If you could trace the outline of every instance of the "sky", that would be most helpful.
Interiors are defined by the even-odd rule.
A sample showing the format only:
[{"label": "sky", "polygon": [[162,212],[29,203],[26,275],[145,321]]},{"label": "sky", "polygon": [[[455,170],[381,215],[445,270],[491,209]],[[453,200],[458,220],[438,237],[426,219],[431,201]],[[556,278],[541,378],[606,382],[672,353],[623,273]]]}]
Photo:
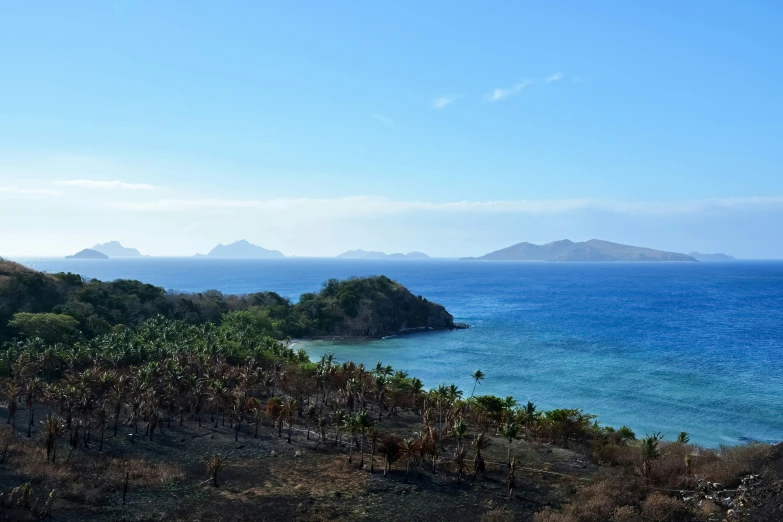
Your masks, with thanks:
[{"label": "sky", "polygon": [[783,88],[783,4],[774,1],[412,2],[162,2],[160,1],[7,2],[0,4],[0,256],[59,256],[114,239],[150,255],[191,255],[241,238],[295,256],[330,256],[356,248],[397,252],[420,251],[443,257],[480,255],[518,242],[601,239],[674,251],[724,252],[746,258],[783,258]]}]

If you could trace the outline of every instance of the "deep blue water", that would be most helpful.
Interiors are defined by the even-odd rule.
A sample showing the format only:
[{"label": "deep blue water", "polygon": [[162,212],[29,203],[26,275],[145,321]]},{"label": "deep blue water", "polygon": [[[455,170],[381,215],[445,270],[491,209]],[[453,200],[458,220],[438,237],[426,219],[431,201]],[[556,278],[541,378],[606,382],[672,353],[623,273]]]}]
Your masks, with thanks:
[{"label": "deep blue water", "polygon": [[330,349],[339,359],[373,364],[378,360],[420,377],[428,386],[455,382],[470,395],[472,371],[479,368],[488,376],[476,392],[515,396],[521,402],[532,400],[542,408],[577,407],[598,415],[600,423],[631,426],[639,435],[661,430],[670,439],[680,431],[692,433],[692,440],[711,446],[748,440],[783,441],[783,262],[692,263],[545,263],[299,259],[246,261],[153,258],[149,259],[96,261],[80,260],[26,259],[21,262],[42,271],[70,271],[104,280],[134,278],[169,289],[196,291],[214,288],[231,293],[271,290],[295,299],[303,292],[316,290],[328,278],[383,274],[404,283],[411,291],[443,304],[458,320],[473,325],[470,330],[409,335],[362,343],[304,343],[314,357]]}]

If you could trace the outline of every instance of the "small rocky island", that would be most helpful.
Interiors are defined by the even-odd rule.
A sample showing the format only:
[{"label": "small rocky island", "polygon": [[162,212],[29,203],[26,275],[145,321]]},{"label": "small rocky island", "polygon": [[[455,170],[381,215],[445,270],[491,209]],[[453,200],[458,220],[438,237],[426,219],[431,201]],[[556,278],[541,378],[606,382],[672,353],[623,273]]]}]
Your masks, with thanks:
[{"label": "small rocky island", "polygon": [[266,259],[285,258],[284,254],[276,250],[270,250],[251,243],[243,239],[227,245],[220,244],[213,248],[206,256],[201,254],[196,254],[197,257],[206,257],[230,259]]},{"label": "small rocky island", "polygon": [[338,255],[337,258],[348,259],[430,259],[430,256],[424,253],[416,251],[410,252],[406,254],[398,253],[387,254],[379,251],[367,251],[360,249],[350,250]]},{"label": "small rocky island", "polygon": [[108,242],[94,245],[91,249],[102,253],[112,258],[137,257],[142,257],[142,254],[136,248],[125,247],[118,241],[110,241]]},{"label": "small rocky island", "polygon": [[107,255],[98,251],[91,249],[84,249],[74,254],[66,257],[66,259],[110,259]]}]

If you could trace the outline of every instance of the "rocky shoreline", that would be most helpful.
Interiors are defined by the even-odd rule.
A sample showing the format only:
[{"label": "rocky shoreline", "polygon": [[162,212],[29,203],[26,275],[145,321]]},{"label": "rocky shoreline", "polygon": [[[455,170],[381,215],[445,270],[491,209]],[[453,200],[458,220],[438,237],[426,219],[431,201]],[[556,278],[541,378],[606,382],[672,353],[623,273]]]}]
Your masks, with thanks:
[{"label": "rocky shoreline", "polygon": [[425,327],[403,328],[396,332],[391,332],[380,336],[358,335],[331,335],[311,336],[289,340],[288,346],[290,347],[302,342],[315,341],[365,341],[382,339],[398,335],[402,335],[414,333],[462,330],[471,328],[470,324],[462,323],[453,323],[453,327]]}]

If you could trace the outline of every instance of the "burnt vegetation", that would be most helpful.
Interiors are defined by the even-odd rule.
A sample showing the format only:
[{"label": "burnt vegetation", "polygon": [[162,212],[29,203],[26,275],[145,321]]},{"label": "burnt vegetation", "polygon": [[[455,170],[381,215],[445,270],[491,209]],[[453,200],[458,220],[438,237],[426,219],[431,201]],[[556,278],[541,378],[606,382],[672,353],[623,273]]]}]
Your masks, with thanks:
[{"label": "burnt vegetation", "polygon": [[0,354],[0,414],[0,518],[203,520],[331,520],[533,520],[540,522],[739,520],[773,520],[768,511],[755,515],[780,495],[781,456],[777,448],[758,444],[713,450],[690,444],[686,433],[671,442],[654,433],[640,438],[629,428],[602,427],[593,416],[577,409],[540,410],[534,403],[474,393],[486,375],[476,370],[470,397],[456,386],[443,384],[429,390],[415,377],[380,362],[371,368],[325,356],[316,363],[290,346],[285,337],[303,335],[376,335],[387,328],[452,327],[450,314],[385,277],[327,282],[319,293],[305,294],[296,305],[271,292],[229,297],[216,292],[193,295],[174,294],[135,281],[95,282],[70,274],[47,275],[0,262],[0,327],[5,340]]}]

